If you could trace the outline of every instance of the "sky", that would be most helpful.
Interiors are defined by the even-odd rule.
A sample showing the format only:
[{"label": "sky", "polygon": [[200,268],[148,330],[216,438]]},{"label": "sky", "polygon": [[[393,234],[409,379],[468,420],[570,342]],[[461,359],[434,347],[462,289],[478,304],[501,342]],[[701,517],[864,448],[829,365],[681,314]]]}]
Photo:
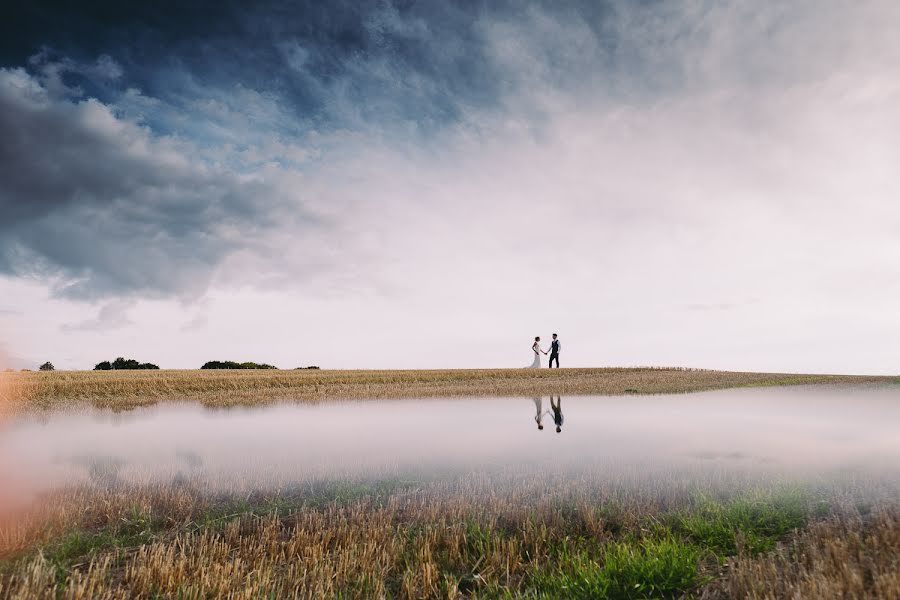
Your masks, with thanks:
[{"label": "sky", "polygon": [[527,366],[533,336],[561,335],[563,367],[656,365],[781,372],[898,373],[900,367],[900,112],[900,4],[892,0],[491,2],[269,2],[32,2],[9,8],[0,28],[0,367],[31,368],[49,360],[59,369],[84,369],[121,355],[171,368],[195,368],[209,360],[252,360],[289,368],[486,368]]}]

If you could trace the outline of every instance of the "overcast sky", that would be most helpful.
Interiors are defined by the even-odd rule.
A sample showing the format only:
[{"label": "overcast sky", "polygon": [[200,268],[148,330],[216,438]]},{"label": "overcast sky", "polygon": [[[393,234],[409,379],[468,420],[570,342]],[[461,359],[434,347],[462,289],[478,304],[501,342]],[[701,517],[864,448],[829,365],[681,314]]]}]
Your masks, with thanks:
[{"label": "overcast sky", "polygon": [[329,368],[517,367],[529,364],[531,338],[560,333],[563,366],[664,365],[751,370],[868,373],[900,372],[900,4],[893,0],[726,0],[602,2],[377,2],[141,3],[23,3],[7,10],[0,31],[0,364],[33,368],[47,359],[62,369],[86,369],[120,355],[173,368],[193,368],[211,359],[265,361],[286,368],[316,364]]}]

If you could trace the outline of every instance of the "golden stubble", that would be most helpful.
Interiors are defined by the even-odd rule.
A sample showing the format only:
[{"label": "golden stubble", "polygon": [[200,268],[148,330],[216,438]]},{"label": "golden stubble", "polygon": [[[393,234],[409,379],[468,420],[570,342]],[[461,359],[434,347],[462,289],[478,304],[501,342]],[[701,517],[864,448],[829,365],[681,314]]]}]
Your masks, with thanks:
[{"label": "golden stubble", "polygon": [[0,425],[5,420],[10,410],[9,406],[12,401],[13,388],[13,382],[14,372],[6,370],[9,361],[6,354],[0,346]]},{"label": "golden stubble", "polygon": [[897,563],[900,552],[900,515],[896,510],[876,509],[863,518],[858,515],[837,513],[827,520],[813,524],[807,529],[799,532],[774,552],[759,556],[740,556],[731,561],[725,575],[707,588],[700,597],[704,600],[723,600],[737,598],[760,600],[775,598],[830,598],[899,600],[900,596],[900,573]]},{"label": "golden stubble", "polygon": [[[214,512],[221,483],[189,478],[176,485],[155,484],[73,487],[50,494],[39,519],[23,520],[0,537],[8,552],[28,554],[0,574],[0,599],[56,597],[64,590],[66,598],[234,597],[467,598],[472,585],[508,590],[511,597],[529,597],[528,575],[553,568],[559,546],[573,543],[572,533],[602,543],[641,536],[673,510],[690,510],[699,492],[718,496],[758,491],[761,481],[717,474],[694,480],[692,486],[682,487],[683,474],[655,475],[636,473],[611,480],[605,470],[587,472],[577,483],[564,474],[548,474],[546,482],[511,472],[503,475],[471,474],[453,481],[420,482],[387,493],[344,502],[280,504],[290,496],[253,496],[272,507],[258,515],[244,510]],[[881,490],[877,483],[855,480],[834,487],[827,496],[834,512],[773,553],[758,557],[736,556],[725,571],[712,562],[706,574],[716,579],[702,597],[717,598],[842,597],[896,597],[897,583],[894,561],[900,548],[900,520],[893,487]],[[63,589],[50,553],[36,551],[35,546],[45,547],[73,528],[113,531],[117,536],[148,532],[140,539],[73,558]],[[846,497],[866,490],[875,504],[864,520]],[[245,499],[242,478],[234,481],[235,498]],[[790,595],[794,584],[806,593]]]},{"label": "golden stubble", "polygon": [[600,395],[677,393],[751,386],[840,383],[896,383],[897,378],[729,372],[667,368],[593,368],[586,369],[383,370],[379,371],[307,370],[183,370],[31,372],[10,374],[10,393],[17,401],[8,405],[10,409],[38,410],[92,406],[105,409],[124,410],[165,401],[195,400],[210,406],[258,405],[285,400],[314,403],[323,401],[389,398],[468,397],[556,395]]}]

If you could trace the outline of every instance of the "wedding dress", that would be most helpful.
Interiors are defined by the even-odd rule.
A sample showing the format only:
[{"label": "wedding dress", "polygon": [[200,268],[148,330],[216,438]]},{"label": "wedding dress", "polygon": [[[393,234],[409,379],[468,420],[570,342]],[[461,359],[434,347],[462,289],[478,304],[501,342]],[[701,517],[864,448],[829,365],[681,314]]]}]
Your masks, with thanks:
[{"label": "wedding dress", "polygon": [[540,350],[539,343],[535,342],[532,347],[534,354],[534,359],[532,363],[527,368],[541,368],[540,359]]}]

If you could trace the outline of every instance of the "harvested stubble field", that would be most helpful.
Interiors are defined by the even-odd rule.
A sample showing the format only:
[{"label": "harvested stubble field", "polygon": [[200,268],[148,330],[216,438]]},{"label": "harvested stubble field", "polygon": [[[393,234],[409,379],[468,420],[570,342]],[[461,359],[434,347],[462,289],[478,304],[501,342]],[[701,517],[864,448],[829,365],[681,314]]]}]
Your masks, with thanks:
[{"label": "harvested stubble field", "polygon": [[315,402],[338,399],[396,398],[467,396],[474,397],[494,396],[650,394],[677,393],[737,387],[835,383],[873,383],[898,382],[898,378],[861,376],[752,373],[666,368],[599,368],[595,369],[540,369],[343,371],[339,370],[189,370],[36,372],[0,373],[0,393],[8,410],[75,407],[85,404],[121,410],[168,400],[195,400],[212,406],[249,405],[282,400]]},{"label": "harvested stubble field", "polygon": [[507,472],[471,474],[449,481],[347,481],[251,492],[213,493],[202,480],[179,481],[178,485],[79,486],[52,494],[40,512],[5,525],[0,542],[0,598],[395,598],[888,598],[899,598],[900,513],[896,489],[856,478],[839,484],[777,483],[721,476],[695,478],[686,487],[684,473],[608,480],[602,470],[575,478],[563,472],[535,482]]}]

